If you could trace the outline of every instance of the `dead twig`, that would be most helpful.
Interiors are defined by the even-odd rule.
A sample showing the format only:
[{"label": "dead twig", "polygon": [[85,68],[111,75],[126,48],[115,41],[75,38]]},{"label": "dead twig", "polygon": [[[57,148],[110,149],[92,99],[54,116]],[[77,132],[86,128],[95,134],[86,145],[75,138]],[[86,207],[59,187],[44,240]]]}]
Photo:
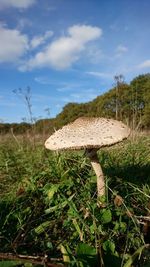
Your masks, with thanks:
[{"label": "dead twig", "polygon": [[149,221],[150,223],[150,216],[144,216],[140,215],[142,216],[133,216],[135,217],[141,221]]},{"label": "dead twig", "polygon": [[[44,257],[36,256],[20,255],[16,255],[9,253],[0,253],[0,260],[11,260],[23,262],[29,262],[33,264],[35,264],[51,267],[61,267],[65,266],[61,263],[62,259],[52,258],[48,259],[48,257],[46,254]],[[52,262],[58,262],[57,264]]]}]

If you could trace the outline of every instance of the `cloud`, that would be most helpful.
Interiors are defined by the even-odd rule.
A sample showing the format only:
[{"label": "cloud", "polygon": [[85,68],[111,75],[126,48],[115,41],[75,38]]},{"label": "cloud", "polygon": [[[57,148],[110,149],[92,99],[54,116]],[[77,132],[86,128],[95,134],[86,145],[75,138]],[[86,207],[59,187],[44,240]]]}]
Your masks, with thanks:
[{"label": "cloud", "polygon": [[99,63],[102,59],[104,56],[103,52],[102,51],[99,47],[99,44],[90,44],[90,46],[89,44],[85,50],[85,54],[84,52],[86,58],[89,61],[93,64],[99,64]]},{"label": "cloud", "polygon": [[128,51],[128,50],[127,46],[121,44],[117,46],[116,51],[116,57],[120,57],[121,56]]},{"label": "cloud", "polygon": [[94,27],[86,25],[75,25],[71,27],[68,30],[68,32],[72,38],[80,43],[84,44],[85,43],[92,40],[96,39],[102,35],[102,29],[98,28],[99,27]]},{"label": "cloud", "polygon": [[46,31],[44,35],[42,36],[43,35],[35,36],[34,36],[30,43],[31,47],[32,48],[36,48],[41,45],[45,43],[47,39],[49,39],[53,34],[53,32],[51,31]]},{"label": "cloud", "polygon": [[66,83],[65,85],[65,83],[61,85],[59,86],[61,87],[57,88],[58,93],[59,92],[68,92],[73,90],[79,87],[80,87],[80,85],[72,84],[70,84]]},{"label": "cloud", "polygon": [[68,92],[73,90],[77,88],[80,88],[80,85],[79,84],[69,83],[68,81],[66,82],[59,81],[57,80],[53,80],[49,77],[45,76],[38,76],[34,78],[34,81],[40,84],[45,85],[50,85],[54,87],[52,88],[55,88],[57,92]]},{"label": "cloud", "polygon": [[67,32],[67,36],[64,36],[57,39],[48,45],[47,46],[43,51],[39,52],[32,58],[23,66],[20,67],[20,70],[30,70],[34,68],[41,67],[51,67],[55,69],[61,70],[65,69],[69,67],[80,58],[81,52],[85,50],[86,48],[86,44],[91,41],[95,40],[101,36],[102,32],[101,28],[85,25],[75,25],[71,27],[69,27]]},{"label": "cloud", "polygon": [[86,93],[84,92],[76,93],[72,93],[70,96],[70,98],[71,102],[75,102],[79,103],[84,102],[82,103],[87,102],[91,100],[92,100],[97,97],[98,94],[97,93],[93,91],[92,93],[90,89],[88,92],[88,88]]},{"label": "cloud", "polygon": [[33,21],[30,20],[30,19],[23,17],[21,19],[20,17],[17,24],[17,28],[20,30],[24,30],[22,29],[33,26]]},{"label": "cloud", "polygon": [[145,68],[150,68],[150,60],[145,60],[145,61],[138,65],[138,68],[142,69]]},{"label": "cloud", "polygon": [[34,81],[40,84],[45,85],[52,84],[51,79],[49,77],[43,76],[39,76],[37,77],[36,78],[35,76]]},{"label": "cloud", "polygon": [[128,48],[126,46],[122,45],[118,45],[117,50],[116,48],[117,52],[119,52],[123,53],[128,51]]},{"label": "cloud", "polygon": [[17,8],[27,8],[34,4],[36,1],[37,0],[0,0],[0,9],[12,7]]},{"label": "cloud", "polygon": [[90,71],[91,72],[86,72],[86,74],[87,74],[101,78],[112,78],[113,76],[113,74],[111,73],[98,72],[94,72]]},{"label": "cloud", "polygon": [[80,91],[77,92],[73,92],[66,97],[62,97],[61,100],[62,101],[65,103],[72,102],[80,103],[84,103],[92,100],[97,97],[98,93],[97,94],[98,90],[94,88],[86,88],[86,90],[85,90],[81,88]]},{"label": "cloud", "polygon": [[0,45],[0,63],[5,62],[13,62],[21,57],[28,49],[29,48],[28,43],[28,38],[26,35],[19,33],[21,32],[15,29],[9,29],[5,27],[3,26],[5,25],[0,25],[0,34],[1,38]]},{"label": "cloud", "polygon": [[0,47],[0,63],[8,62],[12,62],[19,63],[15,61],[19,60],[22,56],[23,56],[29,51],[29,47],[31,49],[35,49],[46,42],[46,40],[52,36],[54,32],[50,31],[46,31],[44,35],[38,36],[33,37],[29,43],[29,39],[27,35],[21,33],[20,30],[16,29],[11,29],[7,28],[7,25],[1,23],[0,26],[0,34],[1,38]]}]

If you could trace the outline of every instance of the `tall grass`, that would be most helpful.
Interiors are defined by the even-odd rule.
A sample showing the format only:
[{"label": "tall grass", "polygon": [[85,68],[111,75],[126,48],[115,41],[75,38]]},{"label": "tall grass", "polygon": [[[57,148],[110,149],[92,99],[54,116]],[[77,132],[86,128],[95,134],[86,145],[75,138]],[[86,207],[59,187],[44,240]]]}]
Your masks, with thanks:
[{"label": "tall grass", "polygon": [[[46,255],[58,258],[63,257],[63,261],[68,262],[69,266],[132,266],[128,265],[131,261],[133,266],[148,266],[149,256],[148,249],[145,248],[146,243],[150,243],[148,221],[144,218],[149,217],[150,179],[150,140],[149,136],[142,136],[122,143],[110,148],[99,151],[99,159],[104,171],[106,180],[107,202],[105,208],[99,208],[96,203],[96,178],[88,160],[84,156],[84,151],[77,152],[53,153],[45,149],[42,142],[33,146],[31,140],[22,137],[17,139],[12,136],[7,141],[3,140],[0,145],[0,252],[5,252],[19,253],[27,255]],[[138,258],[141,253],[137,251],[143,251],[140,258]]]}]

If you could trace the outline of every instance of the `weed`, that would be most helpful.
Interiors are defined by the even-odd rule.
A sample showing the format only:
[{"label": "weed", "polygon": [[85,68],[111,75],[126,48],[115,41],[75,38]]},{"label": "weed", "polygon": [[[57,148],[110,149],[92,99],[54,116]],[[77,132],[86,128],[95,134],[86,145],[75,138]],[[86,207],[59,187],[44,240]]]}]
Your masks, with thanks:
[{"label": "weed", "polygon": [[146,266],[149,256],[149,247],[145,244],[149,242],[146,238],[147,234],[143,232],[143,226],[148,222],[143,218],[146,218],[149,211],[148,207],[150,190],[150,163],[149,158],[150,146],[150,139],[143,137],[133,142],[127,142],[123,145],[118,145],[112,148],[106,149],[99,152],[99,159],[103,167],[106,178],[107,204],[105,208],[99,208],[96,203],[96,179],[88,161],[81,152],[76,153],[72,152],[68,153],[55,154],[45,150],[40,144],[36,145],[34,149],[28,141],[16,143],[13,138],[9,143],[2,142],[0,145],[0,193],[1,197],[0,202],[0,252],[4,253],[8,252],[27,255],[47,255],[48,257],[61,258],[71,266],[113,266],[117,267],[134,266]]}]

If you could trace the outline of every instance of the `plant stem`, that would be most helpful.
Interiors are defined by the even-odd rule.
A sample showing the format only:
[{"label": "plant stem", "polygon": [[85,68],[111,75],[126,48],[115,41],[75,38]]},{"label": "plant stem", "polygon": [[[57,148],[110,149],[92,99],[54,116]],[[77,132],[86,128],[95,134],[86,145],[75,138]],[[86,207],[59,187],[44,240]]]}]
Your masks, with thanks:
[{"label": "plant stem", "polygon": [[100,164],[97,156],[97,149],[87,149],[86,153],[87,155],[90,159],[91,164],[94,170],[97,177],[97,189],[98,197],[104,196],[105,194],[105,186],[104,175]]},{"label": "plant stem", "polygon": [[[57,264],[48,262],[48,260],[46,257],[34,256],[20,255],[16,255],[9,253],[0,253],[0,260],[13,260],[23,262],[29,262],[35,264],[42,265],[50,267],[60,267],[65,266],[60,263]],[[63,259],[58,259],[50,258],[49,260],[52,261],[60,261]]]}]

